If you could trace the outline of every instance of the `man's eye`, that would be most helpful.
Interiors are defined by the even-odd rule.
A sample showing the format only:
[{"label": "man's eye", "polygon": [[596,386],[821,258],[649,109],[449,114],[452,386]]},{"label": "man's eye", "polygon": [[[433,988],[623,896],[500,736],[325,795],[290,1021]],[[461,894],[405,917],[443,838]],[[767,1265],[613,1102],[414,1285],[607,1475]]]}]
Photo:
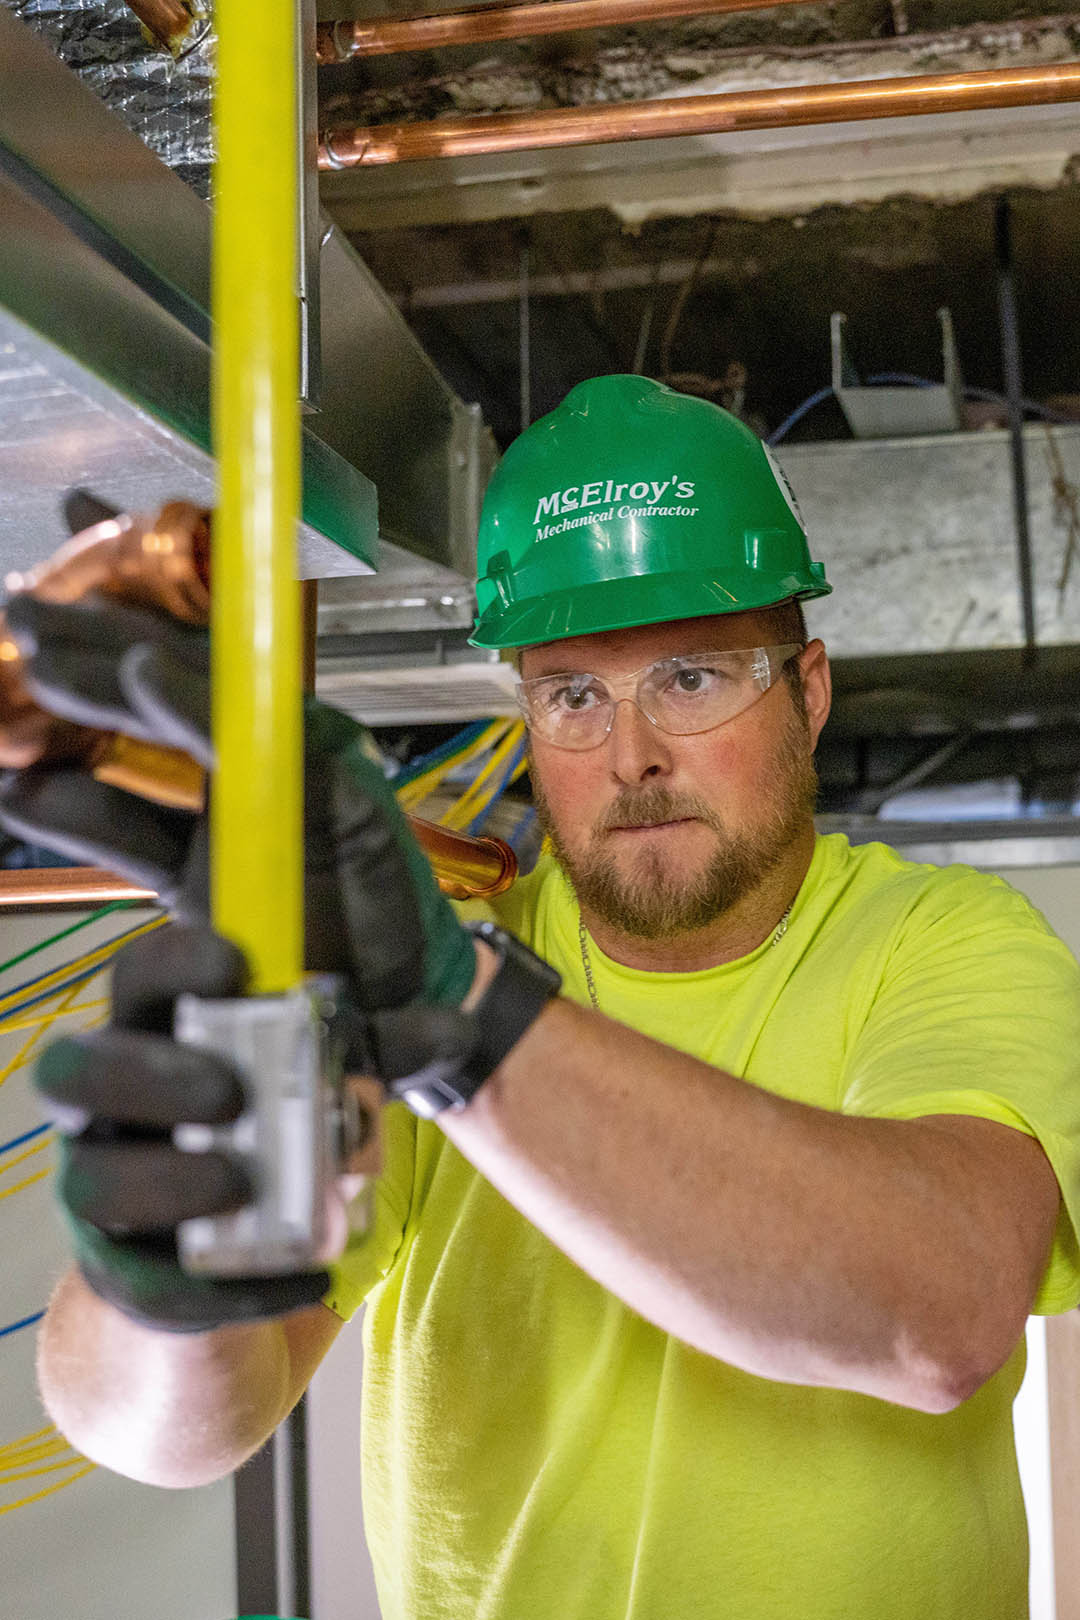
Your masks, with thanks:
[{"label": "man's eye", "polygon": [[571,712],[581,712],[594,706],[600,701],[601,695],[593,685],[568,684],[555,689],[549,695],[549,708]]},{"label": "man's eye", "polygon": [[714,690],[727,679],[725,673],[717,668],[704,666],[687,666],[678,670],[673,674],[669,683],[669,689],[679,696],[690,696]]}]

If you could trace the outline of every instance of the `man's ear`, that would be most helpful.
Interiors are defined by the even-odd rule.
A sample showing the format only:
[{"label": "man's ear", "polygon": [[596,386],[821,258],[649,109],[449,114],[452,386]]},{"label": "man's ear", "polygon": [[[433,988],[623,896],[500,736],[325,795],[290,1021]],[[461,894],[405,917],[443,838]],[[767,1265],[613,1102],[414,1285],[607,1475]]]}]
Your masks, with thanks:
[{"label": "man's ear", "polygon": [[810,641],[799,657],[800,670],[805,704],[812,743],[815,747],[829,714],[831,706],[831,673],[824,644],[819,638]]}]

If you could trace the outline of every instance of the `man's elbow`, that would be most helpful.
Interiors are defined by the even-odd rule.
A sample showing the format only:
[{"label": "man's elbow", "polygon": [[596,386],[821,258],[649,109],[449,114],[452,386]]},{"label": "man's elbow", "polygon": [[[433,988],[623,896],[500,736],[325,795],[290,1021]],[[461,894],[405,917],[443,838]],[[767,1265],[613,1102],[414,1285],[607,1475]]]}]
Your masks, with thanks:
[{"label": "man's elbow", "polygon": [[944,1415],[956,1410],[975,1395],[1001,1370],[1013,1354],[1025,1330],[1026,1314],[1011,1308],[978,1325],[971,1315],[934,1352],[912,1353],[903,1358],[903,1394],[899,1403],[931,1415]]},{"label": "man's elbow", "polygon": [[184,1439],[149,1433],[134,1422],[100,1415],[93,1419],[44,1392],[42,1398],[48,1414],[69,1444],[89,1461],[137,1483],[168,1489],[188,1489],[212,1484],[229,1476],[258,1449],[261,1440],[236,1441],[226,1448],[219,1443],[196,1445],[190,1435]]}]

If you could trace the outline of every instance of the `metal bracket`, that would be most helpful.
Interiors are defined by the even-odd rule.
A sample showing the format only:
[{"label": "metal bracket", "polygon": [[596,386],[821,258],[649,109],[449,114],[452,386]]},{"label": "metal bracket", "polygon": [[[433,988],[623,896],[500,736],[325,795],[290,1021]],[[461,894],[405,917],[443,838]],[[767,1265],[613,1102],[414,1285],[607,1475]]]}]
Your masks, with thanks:
[{"label": "metal bracket", "polygon": [[963,389],[950,311],[943,307],[937,311],[941,329],[943,381],[921,384],[886,381],[864,386],[843,334],[847,316],[838,311],[831,315],[832,388],[856,438],[895,438],[958,431],[962,424]]}]

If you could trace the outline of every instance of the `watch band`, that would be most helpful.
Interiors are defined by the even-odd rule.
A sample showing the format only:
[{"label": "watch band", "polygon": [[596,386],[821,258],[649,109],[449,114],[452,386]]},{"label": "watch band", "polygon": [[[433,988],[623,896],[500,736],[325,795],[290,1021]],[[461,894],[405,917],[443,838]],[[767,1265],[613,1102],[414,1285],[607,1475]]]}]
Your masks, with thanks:
[{"label": "watch band", "polygon": [[492,922],[464,923],[466,930],[492,948],[500,958],[497,970],[470,1016],[476,1031],[476,1041],[467,1057],[451,1071],[429,1068],[390,1083],[390,1091],[420,1117],[432,1118],[448,1108],[463,1109],[562,986],[561,974],[521,942]]}]

